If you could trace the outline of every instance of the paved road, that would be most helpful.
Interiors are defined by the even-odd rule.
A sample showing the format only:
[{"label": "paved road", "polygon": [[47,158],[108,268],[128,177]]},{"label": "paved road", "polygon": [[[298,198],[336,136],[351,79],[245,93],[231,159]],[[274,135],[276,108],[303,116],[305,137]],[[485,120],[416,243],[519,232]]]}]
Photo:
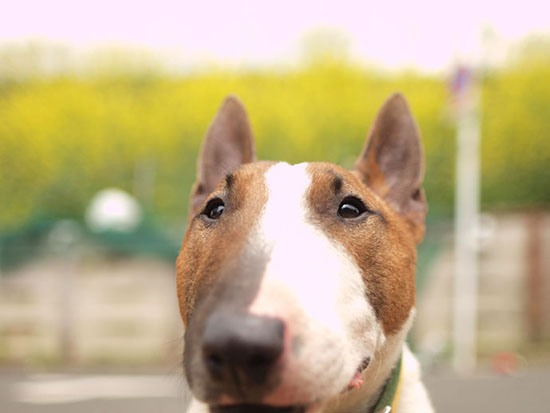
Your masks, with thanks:
[{"label": "paved road", "polygon": [[23,372],[19,370],[0,370],[0,413],[127,413],[171,413],[182,412],[185,402],[182,382],[179,374],[127,374],[119,373],[69,372],[40,374]]},{"label": "paved road", "polygon": [[[0,413],[7,413],[149,413],[172,413],[181,412],[184,401],[181,383],[177,375],[69,373],[36,375],[12,370],[0,370]],[[517,377],[497,377],[493,375],[480,375],[467,379],[461,378],[448,374],[431,374],[426,376],[426,382],[438,413],[481,413],[496,412],[501,413],[550,412],[550,369],[546,370],[531,370]]]},{"label": "paved road", "polygon": [[466,379],[447,374],[435,375],[427,375],[425,381],[431,397],[439,413],[490,413],[494,412],[503,413],[550,413],[550,369],[545,370],[531,370],[520,375],[511,377],[496,376],[488,374],[484,375],[479,375]]}]

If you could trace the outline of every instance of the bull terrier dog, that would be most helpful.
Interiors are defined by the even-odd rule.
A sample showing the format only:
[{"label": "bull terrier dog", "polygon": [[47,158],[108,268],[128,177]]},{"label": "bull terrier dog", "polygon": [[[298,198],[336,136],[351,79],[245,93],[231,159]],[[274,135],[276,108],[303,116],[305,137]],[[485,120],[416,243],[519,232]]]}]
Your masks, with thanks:
[{"label": "bull terrier dog", "polygon": [[424,235],[427,206],[422,184],[424,163],[419,131],[404,96],[395,93],[384,103],[372,125],[363,150],[351,171],[330,163],[315,162],[295,164],[256,160],[253,133],[242,103],[234,96],[227,97],[209,128],[200,153],[197,178],[191,192],[189,224],[177,262],[177,288],[180,311],[185,328],[184,345],[184,372],[192,397],[186,411],[218,413],[414,413],[434,411],[421,379],[419,365],[404,342],[415,315],[415,282],[416,246]]}]

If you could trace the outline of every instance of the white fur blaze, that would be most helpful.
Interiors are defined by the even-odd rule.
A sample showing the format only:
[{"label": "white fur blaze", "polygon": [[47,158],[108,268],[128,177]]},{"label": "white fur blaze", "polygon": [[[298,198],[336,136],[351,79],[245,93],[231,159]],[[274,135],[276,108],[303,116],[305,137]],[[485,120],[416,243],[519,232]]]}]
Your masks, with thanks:
[{"label": "white fur blaze", "polygon": [[310,213],[307,208],[306,195],[312,181],[306,170],[307,164],[291,165],[280,163],[270,168],[265,175],[268,199],[258,225],[252,230],[244,255],[250,260],[267,258],[267,264],[259,291],[249,310],[253,314],[275,316],[284,320],[287,331],[288,346],[283,359],[284,364],[280,387],[264,401],[282,405],[337,395],[346,387],[364,357],[373,357],[375,349],[384,339],[382,331],[372,308],[367,301],[360,270],[343,247],[330,240],[307,219]]}]

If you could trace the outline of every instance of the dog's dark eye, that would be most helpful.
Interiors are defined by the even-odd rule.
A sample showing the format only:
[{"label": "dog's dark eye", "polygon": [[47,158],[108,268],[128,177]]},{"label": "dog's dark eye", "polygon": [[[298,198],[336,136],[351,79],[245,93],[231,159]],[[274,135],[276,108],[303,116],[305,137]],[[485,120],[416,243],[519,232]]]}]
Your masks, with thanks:
[{"label": "dog's dark eye", "polygon": [[224,202],[219,198],[214,198],[209,201],[206,206],[202,213],[204,215],[210,219],[215,220],[219,219],[223,213],[225,208]]},{"label": "dog's dark eye", "polygon": [[338,215],[345,219],[350,219],[355,218],[363,214],[367,209],[364,204],[361,200],[355,197],[350,196],[345,198],[340,204],[338,210]]}]

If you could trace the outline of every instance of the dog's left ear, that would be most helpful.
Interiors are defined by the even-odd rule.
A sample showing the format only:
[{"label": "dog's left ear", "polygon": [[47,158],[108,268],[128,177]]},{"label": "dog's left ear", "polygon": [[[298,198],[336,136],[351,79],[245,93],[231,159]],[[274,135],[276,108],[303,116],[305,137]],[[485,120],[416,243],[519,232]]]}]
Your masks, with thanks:
[{"label": "dog's left ear", "polygon": [[190,200],[190,217],[197,213],[207,196],[211,193],[222,178],[236,169],[242,164],[255,161],[255,148],[252,130],[243,104],[236,96],[230,95],[224,100],[208,130],[202,146],[198,162],[197,179],[193,187]]},{"label": "dog's left ear", "polygon": [[369,132],[365,147],[355,166],[362,180],[397,211],[407,219],[411,226],[416,242],[420,242],[424,233],[427,205],[425,195],[421,185],[423,180],[424,168],[423,152],[420,141],[420,134],[405,98],[400,94],[393,94],[382,106]]}]

